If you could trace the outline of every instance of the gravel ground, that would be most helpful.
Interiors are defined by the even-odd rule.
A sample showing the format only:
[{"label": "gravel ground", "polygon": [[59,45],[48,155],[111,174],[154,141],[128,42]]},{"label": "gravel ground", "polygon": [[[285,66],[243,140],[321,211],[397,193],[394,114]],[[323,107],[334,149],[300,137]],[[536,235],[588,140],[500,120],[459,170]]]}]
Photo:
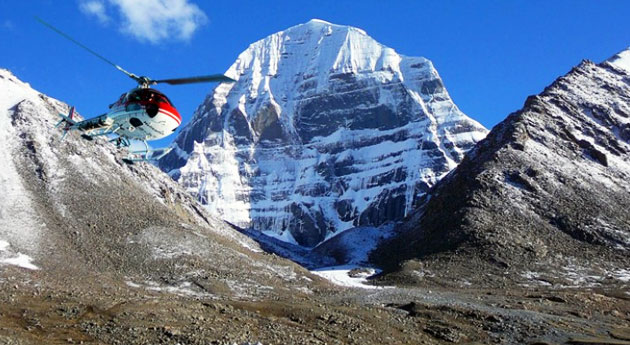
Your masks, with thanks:
[{"label": "gravel ground", "polygon": [[442,344],[449,343],[472,344],[575,344],[579,343],[592,344],[627,344],[630,339],[630,297],[626,287],[599,289],[559,289],[537,288],[487,289],[454,289],[435,286],[420,288],[345,289],[322,284],[310,293],[288,293],[280,289],[275,290],[265,298],[253,299],[220,294],[204,295],[181,291],[158,291],[148,286],[130,286],[114,276],[85,276],[68,284],[43,272],[10,268],[3,271],[0,286],[0,344],[241,344],[245,343],[278,344]]}]

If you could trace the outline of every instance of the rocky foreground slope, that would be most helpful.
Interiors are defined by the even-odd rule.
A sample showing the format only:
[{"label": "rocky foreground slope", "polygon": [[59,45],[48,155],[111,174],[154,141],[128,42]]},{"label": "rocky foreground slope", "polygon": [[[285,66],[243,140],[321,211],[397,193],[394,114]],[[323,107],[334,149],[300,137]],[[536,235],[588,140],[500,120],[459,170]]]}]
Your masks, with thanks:
[{"label": "rocky foreground slope", "polygon": [[431,61],[421,57],[406,57],[377,42],[360,29],[313,20],[259,40],[243,51],[225,74],[237,80],[234,84],[220,84],[198,109],[191,122],[180,132],[173,145],[175,149],[158,163],[214,214],[238,226],[265,232],[289,242],[312,247],[338,232],[360,226],[377,225],[402,218],[413,209],[414,200],[423,194],[462,159],[465,152],[487,134],[485,128],[462,113],[452,101]]},{"label": "rocky foreground slope", "polygon": [[181,290],[200,295],[217,293],[238,296],[264,295],[266,290],[260,287],[283,282],[284,288],[306,287],[300,277],[306,272],[289,262],[281,261],[262,255],[256,244],[221,221],[212,217],[169,177],[150,164],[127,165],[120,160],[122,153],[104,141],[89,142],[72,132],[62,143],[60,130],[53,128],[58,119],[57,113],[68,113],[68,106],[37,92],[5,70],[0,70],[0,162],[0,269],[3,274],[20,265],[47,279],[36,279],[33,284],[58,284],[73,277],[80,281],[102,282],[101,277],[115,277],[141,289]]},{"label": "rocky foreground slope", "polygon": [[372,257],[394,272],[388,277],[412,283],[419,283],[438,271],[438,275],[455,277],[453,281],[484,284],[495,278],[525,281],[530,284],[561,286],[593,286],[630,280],[630,155],[630,49],[600,64],[584,61],[539,94],[528,98],[523,108],[496,126],[485,139],[476,145],[458,167],[431,190],[421,207],[404,226],[397,238],[381,247]]}]

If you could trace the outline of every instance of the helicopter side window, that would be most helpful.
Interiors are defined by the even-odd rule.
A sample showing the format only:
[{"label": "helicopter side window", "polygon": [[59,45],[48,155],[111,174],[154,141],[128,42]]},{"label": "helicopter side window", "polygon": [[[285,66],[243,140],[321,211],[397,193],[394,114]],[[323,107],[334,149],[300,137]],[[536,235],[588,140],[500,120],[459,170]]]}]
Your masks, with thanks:
[{"label": "helicopter side window", "polygon": [[168,97],[164,96],[164,97],[169,105],[174,106],[173,104]]},{"label": "helicopter side window", "polygon": [[136,102],[141,101],[141,96],[140,92],[136,91],[130,93],[128,99],[128,100],[132,102]]},{"label": "helicopter side window", "polygon": [[140,105],[137,103],[141,100],[139,91],[134,91],[130,93],[129,93],[127,97],[127,100],[126,111],[134,111],[140,109]]},{"label": "helicopter side window", "polygon": [[133,100],[142,102],[151,101],[155,99],[157,95],[152,89],[141,89],[143,90],[138,90],[133,93]]},{"label": "helicopter side window", "polygon": [[168,104],[172,106],[172,104],[168,98],[164,95],[160,95],[158,98],[158,102],[160,103],[164,103]]},{"label": "helicopter side window", "polygon": [[113,103],[109,105],[109,107],[110,109],[115,106],[119,106],[125,103],[126,98],[127,94],[128,93],[123,93],[116,102]]}]

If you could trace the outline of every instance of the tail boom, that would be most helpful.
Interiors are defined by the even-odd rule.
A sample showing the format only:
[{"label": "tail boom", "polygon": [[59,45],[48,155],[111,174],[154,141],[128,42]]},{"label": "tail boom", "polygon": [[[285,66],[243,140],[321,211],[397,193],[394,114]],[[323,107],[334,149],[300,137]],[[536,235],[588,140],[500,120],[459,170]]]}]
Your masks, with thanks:
[{"label": "tail boom", "polygon": [[63,134],[61,140],[63,140],[69,131],[76,128],[76,126],[77,122],[74,120],[75,108],[76,107],[72,106],[69,111],[68,115],[66,115],[59,113],[59,115],[61,119],[55,126],[56,128],[62,125],[62,124],[66,124],[65,125],[62,130],[63,130]]}]

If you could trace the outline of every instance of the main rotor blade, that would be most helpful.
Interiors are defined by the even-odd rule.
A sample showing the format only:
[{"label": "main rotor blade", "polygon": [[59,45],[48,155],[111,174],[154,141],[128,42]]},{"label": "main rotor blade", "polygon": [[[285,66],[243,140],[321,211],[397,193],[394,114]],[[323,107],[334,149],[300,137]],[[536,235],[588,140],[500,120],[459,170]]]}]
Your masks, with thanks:
[{"label": "main rotor blade", "polygon": [[113,66],[120,71],[124,73],[128,76],[137,81],[139,77],[134,74],[127,71],[118,65],[97,53],[88,47],[79,42],[63,32],[39,18],[39,17],[35,16],[35,19],[44,25],[62,36],[82,48],[99,58],[105,62]]},{"label": "main rotor blade", "polygon": [[235,82],[235,80],[224,75],[220,74],[215,75],[199,76],[184,78],[169,79],[157,80],[152,81],[152,83],[167,83],[173,85],[187,84],[191,83],[210,82]]}]

